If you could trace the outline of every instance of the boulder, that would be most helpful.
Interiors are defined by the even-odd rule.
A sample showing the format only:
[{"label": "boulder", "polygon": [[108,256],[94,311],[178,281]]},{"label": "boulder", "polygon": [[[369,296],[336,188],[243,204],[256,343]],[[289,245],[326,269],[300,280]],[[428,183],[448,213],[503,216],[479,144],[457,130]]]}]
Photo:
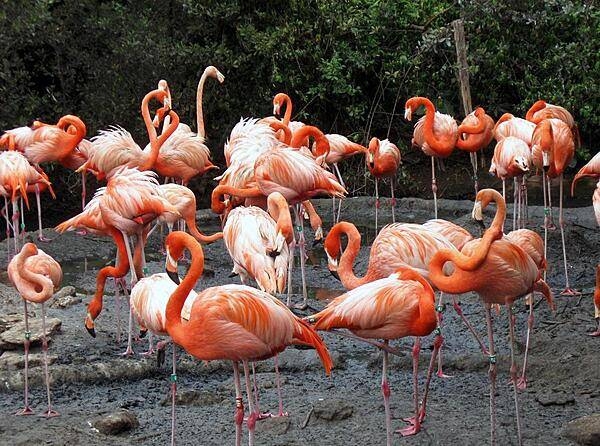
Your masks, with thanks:
[{"label": "boulder", "polygon": [[[25,325],[24,321],[19,321],[6,330],[0,333],[0,349],[5,350],[13,350],[23,347],[25,336]],[[31,318],[29,322],[30,340],[32,345],[41,343],[42,333],[42,318]],[[62,323],[60,319],[56,318],[46,318],[46,336],[48,337],[59,331]]]},{"label": "boulder", "polygon": [[117,435],[130,430],[139,426],[139,422],[137,416],[132,412],[128,410],[117,410],[117,411],[101,416],[92,421],[90,424],[92,428],[105,435]]},{"label": "boulder", "polygon": [[587,446],[600,446],[600,412],[592,415],[581,417],[570,422],[563,428],[563,434],[568,438],[580,445]]}]

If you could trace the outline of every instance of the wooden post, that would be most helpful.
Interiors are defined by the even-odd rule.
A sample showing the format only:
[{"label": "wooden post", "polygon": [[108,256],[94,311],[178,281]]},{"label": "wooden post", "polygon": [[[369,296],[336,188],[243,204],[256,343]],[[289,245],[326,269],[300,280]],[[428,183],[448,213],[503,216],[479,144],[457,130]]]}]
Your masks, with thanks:
[{"label": "wooden post", "polygon": [[[463,109],[465,116],[472,112],[472,106],[470,90],[468,66],[467,57],[466,44],[463,19],[457,19],[452,22],[454,33],[455,45],[457,56],[458,68],[458,72],[461,94]],[[473,177],[475,190],[476,195],[478,191],[478,172],[477,153],[470,152],[470,157],[474,175]]]}]

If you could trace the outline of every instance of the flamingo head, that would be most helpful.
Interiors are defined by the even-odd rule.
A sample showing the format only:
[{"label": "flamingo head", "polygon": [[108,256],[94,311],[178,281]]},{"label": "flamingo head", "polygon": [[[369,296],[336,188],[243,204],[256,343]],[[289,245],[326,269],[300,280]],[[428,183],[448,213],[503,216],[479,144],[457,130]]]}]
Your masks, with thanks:
[{"label": "flamingo head", "polygon": [[411,121],[412,117],[412,113],[416,111],[420,104],[417,101],[418,97],[414,97],[409,99],[408,99],[405,104],[405,112],[404,116],[406,120]]},{"label": "flamingo head", "polygon": [[483,205],[481,200],[477,200],[474,205],[472,212],[472,219],[479,225],[481,230],[484,231],[486,230],[485,224],[483,220],[483,209],[485,206]]},{"label": "flamingo head", "polygon": [[331,274],[339,280],[339,276],[337,272],[341,250],[341,243],[339,237],[331,236],[331,232],[325,239],[324,244],[324,249],[327,256],[328,268]]},{"label": "flamingo head", "polygon": [[373,169],[375,166],[375,156],[380,146],[380,142],[378,138],[374,137],[370,140],[366,158],[367,162],[367,163],[370,169]]},{"label": "flamingo head", "polygon": [[528,172],[529,170],[529,160],[524,156],[517,156],[514,158],[514,162],[515,166],[523,172]]},{"label": "flamingo head", "polygon": [[280,115],[281,107],[283,104],[285,100],[286,96],[284,93],[277,93],[273,99],[273,115],[277,115],[276,116]]},{"label": "flamingo head", "polygon": [[218,80],[219,83],[223,83],[225,79],[225,76],[215,67],[211,65],[207,67],[204,71],[206,75],[214,78]]}]

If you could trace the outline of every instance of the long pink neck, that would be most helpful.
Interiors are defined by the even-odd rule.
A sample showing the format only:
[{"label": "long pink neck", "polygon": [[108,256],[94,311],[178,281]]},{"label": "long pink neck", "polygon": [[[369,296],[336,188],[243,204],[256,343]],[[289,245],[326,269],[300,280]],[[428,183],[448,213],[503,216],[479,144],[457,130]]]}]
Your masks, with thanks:
[{"label": "long pink neck", "polygon": [[416,109],[421,104],[426,108],[425,119],[423,130],[425,139],[428,145],[440,156],[445,157],[450,155],[455,146],[456,139],[452,139],[444,140],[437,137],[434,132],[434,126],[436,111],[434,105],[428,98],[422,97],[413,98]]},{"label": "long pink neck", "polygon": [[536,124],[537,124],[544,118],[540,118],[534,119],[534,117],[535,113],[545,108],[546,106],[546,102],[542,100],[538,100],[533,104],[527,112],[526,115],[525,119]]},{"label": "long pink neck", "polygon": [[357,287],[370,282],[371,278],[372,272],[368,270],[365,276],[361,278],[357,277],[353,270],[353,264],[360,250],[361,236],[358,230],[353,224],[346,222],[341,222],[333,228],[328,237],[334,237],[339,247],[341,240],[341,235],[346,234],[348,241],[346,249],[341,254],[337,271],[341,281],[346,289],[353,289]]},{"label": "long pink neck", "polygon": [[14,270],[17,275],[16,280],[20,292],[23,298],[30,302],[39,303],[45,302],[53,293],[54,285],[51,279],[42,274],[34,272],[25,266],[25,261],[29,258],[38,254],[37,246],[28,243],[14,258],[15,266]]},{"label": "long pink neck", "polygon": [[[171,120],[167,129],[157,137],[156,130],[152,124],[147,106],[143,114],[149,134],[151,147],[150,153],[145,154],[145,158],[142,163],[138,168],[140,171],[152,169],[156,162],[160,153],[160,149],[166,140],[172,135],[179,125],[179,116],[172,110],[169,111],[169,115]],[[151,131],[149,127],[152,127]]]},{"label": "long pink neck", "polygon": [[197,281],[203,273],[204,261],[204,255],[201,245],[190,238],[185,238],[184,245],[190,251],[191,257],[191,265],[186,275],[174,292],[170,296],[166,309],[166,329],[174,342],[184,347],[190,342],[190,334],[183,325],[181,321],[181,312],[187,297]]},{"label": "long pink neck", "polygon": [[[86,127],[82,120],[76,116],[70,115],[65,115],[57,122],[57,127],[66,132],[66,143],[61,145],[59,159],[63,159],[71,154],[86,135]],[[73,134],[67,132],[69,126],[73,126],[75,129],[75,133]]]},{"label": "long pink neck", "polygon": [[282,96],[284,100],[285,106],[285,113],[282,121],[284,125],[288,126],[291,120],[292,110],[292,103],[291,99],[287,94],[281,93]]},{"label": "long pink neck", "polygon": [[293,242],[293,229],[291,216],[288,203],[283,196],[278,192],[272,192],[267,199],[267,207],[269,215],[276,221],[277,232],[282,234],[286,239],[287,244]]},{"label": "long pink neck", "polygon": [[218,185],[213,191],[211,195],[211,209],[218,214],[222,214],[226,209],[226,205],[222,199],[225,194],[242,198],[257,198],[263,196],[262,192],[256,187],[252,188],[238,188],[228,185]]}]

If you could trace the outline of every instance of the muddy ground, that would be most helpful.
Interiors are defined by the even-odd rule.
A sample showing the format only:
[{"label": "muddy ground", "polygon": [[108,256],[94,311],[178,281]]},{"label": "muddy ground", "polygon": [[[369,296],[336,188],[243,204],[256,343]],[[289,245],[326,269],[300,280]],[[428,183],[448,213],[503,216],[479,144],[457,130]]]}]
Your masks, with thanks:
[{"label": "muddy ground", "polygon": [[[51,419],[12,416],[22,405],[23,375],[18,365],[4,366],[0,371],[0,443],[8,445],[42,444],[61,445],[166,445],[170,438],[170,409],[164,402],[169,396],[170,348],[164,367],[157,366],[155,357],[140,357],[147,347],[146,339],[134,341],[135,356],[125,360],[118,355],[125,347],[125,341],[116,342],[116,318],[112,284],[108,285],[104,309],[96,322],[97,338],[91,338],[83,327],[86,306],[94,289],[97,270],[114,259],[114,248],[107,239],[70,233],[59,236],[48,230],[54,240],[42,247],[62,263],[65,274],[63,285],[71,285],[84,295],[82,302],[65,309],[49,308],[48,315],[62,320],[61,331],[52,336],[49,351],[57,360],[50,366],[52,398],[61,416]],[[554,315],[537,296],[536,321],[532,339],[528,389],[519,394],[525,445],[576,444],[563,431],[569,421],[600,412],[600,339],[585,335],[594,329],[592,291],[600,236],[590,207],[568,209],[566,231],[570,278],[575,287],[584,291],[582,297],[555,296],[558,309]],[[384,414],[380,386],[381,357],[373,347],[327,333],[323,336],[337,364],[331,377],[326,377],[313,351],[290,348],[280,355],[280,366],[284,376],[284,398],[289,417],[263,420],[258,423],[256,445],[355,445],[385,444]],[[405,439],[396,435],[393,443],[409,445],[444,444],[477,445],[488,443],[489,425],[487,362],[451,307],[445,311],[445,370],[452,378],[432,380],[427,418],[419,435]],[[230,363],[213,362],[205,365],[180,352],[178,389],[187,399],[177,407],[177,444],[184,445],[234,444],[234,397]],[[499,445],[517,444],[512,390],[508,383],[508,326],[505,310],[495,317],[496,343],[499,356],[498,402]],[[391,374],[393,426],[398,429],[407,426],[400,418],[411,414],[411,362],[408,353],[413,341],[406,339],[396,342],[407,354],[392,361]],[[342,285],[328,273],[321,245],[311,249],[307,270],[311,312],[322,308],[328,299],[343,292]],[[374,199],[367,198],[352,198],[343,203],[342,218],[359,223],[367,240],[356,265],[357,272],[364,272],[370,243],[374,235],[373,222]],[[206,247],[206,273],[196,288],[235,282],[239,279],[229,277],[232,265],[221,241]],[[116,437],[97,433],[90,425],[95,419],[121,408],[132,411],[139,421],[139,426]],[[397,218],[401,221],[421,223],[432,216],[432,201],[407,198],[398,201]],[[557,293],[565,285],[560,252],[560,232],[550,232],[548,282]],[[272,360],[258,364],[261,408],[277,411]],[[472,202],[440,200],[440,217],[454,221],[477,233],[469,219]],[[31,401],[36,414],[45,410],[45,398],[41,366],[31,368]],[[481,335],[486,334],[482,307],[473,294],[460,297],[465,312]],[[0,314],[22,313],[22,303],[11,288],[0,284]],[[147,250],[150,274],[164,270],[158,237],[152,236]],[[517,313],[519,362],[522,357],[527,312],[522,300]],[[218,220],[207,211],[198,211],[199,226],[207,231],[217,228]],[[421,385],[431,352],[432,336],[423,339]],[[328,229],[331,216],[330,200],[317,200]],[[540,228],[543,211],[538,207],[530,212],[531,228]],[[380,222],[390,222],[389,202],[384,200],[380,213]],[[0,268],[6,269],[5,241],[0,248]],[[299,291],[299,274],[294,275],[295,292]],[[31,311],[39,318],[39,307]],[[121,315],[125,327],[126,314]]]}]

